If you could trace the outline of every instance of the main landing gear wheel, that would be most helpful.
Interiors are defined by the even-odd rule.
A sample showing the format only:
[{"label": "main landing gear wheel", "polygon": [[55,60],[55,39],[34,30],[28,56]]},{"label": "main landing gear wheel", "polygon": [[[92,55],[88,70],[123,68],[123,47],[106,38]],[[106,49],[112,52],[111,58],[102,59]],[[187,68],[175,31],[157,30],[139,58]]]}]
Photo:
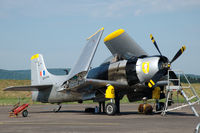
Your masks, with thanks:
[{"label": "main landing gear wheel", "polygon": [[108,103],[106,106],[106,113],[109,115],[115,115],[117,111],[117,106],[113,103]]}]

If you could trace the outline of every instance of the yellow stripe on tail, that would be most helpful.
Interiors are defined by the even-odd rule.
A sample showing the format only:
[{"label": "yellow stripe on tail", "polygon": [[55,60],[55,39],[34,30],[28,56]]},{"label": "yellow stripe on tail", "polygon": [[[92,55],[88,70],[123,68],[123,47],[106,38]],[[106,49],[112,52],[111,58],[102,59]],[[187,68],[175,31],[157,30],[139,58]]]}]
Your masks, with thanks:
[{"label": "yellow stripe on tail", "polygon": [[32,56],[31,59],[31,60],[35,59],[39,57],[39,54],[36,54]]}]

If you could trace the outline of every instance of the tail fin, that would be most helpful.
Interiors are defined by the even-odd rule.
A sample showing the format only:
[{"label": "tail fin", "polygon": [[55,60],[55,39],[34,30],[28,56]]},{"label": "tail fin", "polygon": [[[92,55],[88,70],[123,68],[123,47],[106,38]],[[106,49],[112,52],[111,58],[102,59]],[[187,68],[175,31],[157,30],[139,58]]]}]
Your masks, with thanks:
[{"label": "tail fin", "polygon": [[44,57],[40,54],[35,54],[37,55],[33,55],[31,58],[31,84],[34,85],[41,85],[52,84],[51,78],[51,74],[47,71],[43,58]]}]

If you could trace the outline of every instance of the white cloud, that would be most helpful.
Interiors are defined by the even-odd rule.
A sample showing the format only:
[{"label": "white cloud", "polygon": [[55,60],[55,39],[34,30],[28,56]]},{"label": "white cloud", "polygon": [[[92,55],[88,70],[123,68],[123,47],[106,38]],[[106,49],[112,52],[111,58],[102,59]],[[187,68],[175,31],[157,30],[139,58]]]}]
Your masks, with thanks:
[{"label": "white cloud", "polygon": [[41,17],[64,16],[68,16],[70,15],[75,16],[77,15],[93,17],[121,17],[131,15],[137,16],[141,15],[158,13],[163,12],[170,12],[195,8],[200,8],[200,0],[107,0],[103,1],[93,0],[78,0],[74,1],[62,0],[0,0],[0,17],[11,17],[20,16],[37,17]]}]

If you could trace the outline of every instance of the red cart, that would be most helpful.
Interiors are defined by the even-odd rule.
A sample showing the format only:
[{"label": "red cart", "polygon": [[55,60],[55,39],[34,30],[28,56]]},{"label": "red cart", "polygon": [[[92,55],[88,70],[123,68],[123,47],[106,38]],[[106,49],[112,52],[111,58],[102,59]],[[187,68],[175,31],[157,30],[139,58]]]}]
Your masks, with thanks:
[{"label": "red cart", "polygon": [[23,117],[27,117],[28,116],[28,112],[27,109],[29,105],[30,104],[24,104],[20,106],[16,106],[12,109],[10,113],[10,117],[15,116],[15,117],[19,115],[19,113],[23,113],[22,114]]}]

